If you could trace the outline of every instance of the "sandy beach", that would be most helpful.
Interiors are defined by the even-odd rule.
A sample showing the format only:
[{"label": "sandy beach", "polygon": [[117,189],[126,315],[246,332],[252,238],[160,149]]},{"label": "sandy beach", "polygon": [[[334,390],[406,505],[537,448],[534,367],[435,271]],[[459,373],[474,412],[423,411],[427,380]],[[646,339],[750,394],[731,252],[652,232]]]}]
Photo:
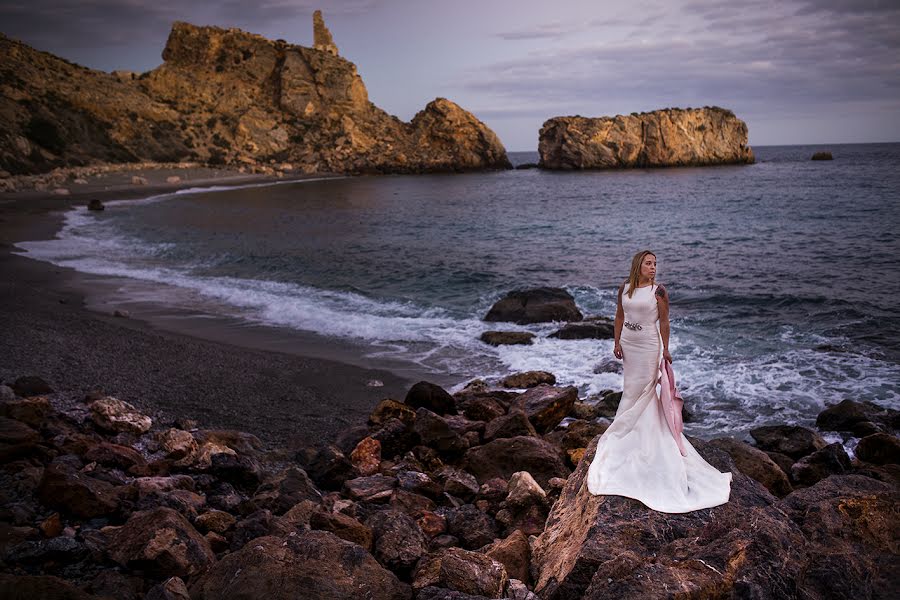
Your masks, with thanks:
[{"label": "sandy beach", "polygon": [[[15,242],[51,238],[61,225],[63,211],[95,198],[104,201],[145,197],[189,187],[244,184],[279,180],[272,176],[203,168],[185,169],[164,168],[119,171],[98,176],[73,188],[69,196],[31,190],[0,194],[0,336],[0,379],[7,383],[26,375],[40,375],[59,391],[87,392],[98,389],[138,406],[163,422],[184,418],[197,420],[201,426],[231,428],[251,432],[273,445],[297,447],[333,438],[341,429],[363,422],[379,400],[387,397],[402,398],[412,381],[383,370],[370,369],[328,358],[342,354],[321,341],[296,335],[278,345],[258,331],[230,332],[216,324],[191,329],[192,335],[180,333],[177,319],[161,327],[162,318],[150,322],[133,314],[130,318],[114,317],[111,311],[88,310],[87,300],[97,283],[96,279],[15,253]],[[133,175],[144,177],[148,183],[136,186],[130,182]],[[176,175],[182,179],[175,184],[165,180]]]}]

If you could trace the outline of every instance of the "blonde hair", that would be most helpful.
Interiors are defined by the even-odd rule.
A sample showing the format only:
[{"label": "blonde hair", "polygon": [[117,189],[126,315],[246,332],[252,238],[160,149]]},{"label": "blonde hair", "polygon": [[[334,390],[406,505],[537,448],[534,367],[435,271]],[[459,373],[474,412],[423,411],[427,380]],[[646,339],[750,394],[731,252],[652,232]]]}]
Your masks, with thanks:
[{"label": "blonde hair", "polygon": [[627,282],[629,286],[628,293],[629,298],[633,297],[634,290],[635,290],[639,283],[640,277],[640,271],[643,260],[648,255],[657,256],[651,250],[642,250],[634,255],[631,266],[629,277]]}]

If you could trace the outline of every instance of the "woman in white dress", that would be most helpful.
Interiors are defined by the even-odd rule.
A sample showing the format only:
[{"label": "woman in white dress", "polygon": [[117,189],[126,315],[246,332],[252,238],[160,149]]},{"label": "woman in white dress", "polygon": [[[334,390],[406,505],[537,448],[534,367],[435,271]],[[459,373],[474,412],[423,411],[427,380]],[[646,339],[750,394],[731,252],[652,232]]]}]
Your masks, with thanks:
[{"label": "woman in white dress", "polygon": [[659,512],[680,513],[716,506],[728,502],[732,474],[720,472],[701,457],[679,430],[679,444],[661,407],[657,387],[660,376],[662,360],[672,362],[669,350],[669,298],[664,287],[655,283],[656,256],[646,249],[633,257],[629,279],[620,286],[615,321],[615,356],[624,361],[623,393],[613,422],[601,437],[587,474],[587,487],[592,494],[625,496],[639,500],[648,507]]}]

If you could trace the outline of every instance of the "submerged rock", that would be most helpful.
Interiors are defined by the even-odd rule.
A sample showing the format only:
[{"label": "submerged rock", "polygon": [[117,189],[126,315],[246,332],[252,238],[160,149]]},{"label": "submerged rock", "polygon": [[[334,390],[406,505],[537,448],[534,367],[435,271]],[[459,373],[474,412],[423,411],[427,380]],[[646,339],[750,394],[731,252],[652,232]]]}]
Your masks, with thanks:
[{"label": "submerged rock", "polygon": [[493,346],[508,345],[532,345],[535,334],[528,332],[506,331],[488,331],[481,334],[479,339],[483,342]]},{"label": "submerged rock", "polygon": [[525,324],[556,321],[581,321],[583,316],[575,304],[574,299],[568,292],[561,288],[542,287],[524,290],[513,290],[493,305],[484,318],[487,322],[514,322],[518,324]]}]

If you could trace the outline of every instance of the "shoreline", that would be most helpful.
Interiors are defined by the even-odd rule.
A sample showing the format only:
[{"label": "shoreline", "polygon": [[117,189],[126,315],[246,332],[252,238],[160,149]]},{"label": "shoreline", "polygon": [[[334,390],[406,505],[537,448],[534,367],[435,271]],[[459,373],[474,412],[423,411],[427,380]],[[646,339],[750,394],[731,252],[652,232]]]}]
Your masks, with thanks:
[{"label": "shoreline", "polygon": [[[53,384],[76,387],[56,390],[86,393],[96,388],[131,403],[165,421],[190,417],[209,427],[223,427],[251,432],[269,444],[294,448],[333,439],[340,430],[363,423],[378,401],[390,397],[401,399],[417,374],[402,376],[383,368],[375,368],[362,358],[351,362],[351,351],[316,335],[287,334],[279,341],[271,329],[228,326],[227,319],[175,313],[150,306],[134,311],[133,318],[114,317],[97,304],[105,286],[115,285],[114,278],[91,276],[15,253],[14,243],[52,238],[63,224],[63,212],[96,197],[102,201],[136,199],[198,186],[267,183],[308,179],[312,177],[283,178],[227,172],[211,177],[192,168],[182,172],[178,184],[163,183],[173,170],[161,169],[149,174],[142,168],[140,176],[150,175],[148,185],[96,183],[68,197],[33,191],[0,194],[0,320],[9,323],[0,333],[5,358],[0,365],[0,379],[7,382],[23,375],[41,374]],[[117,172],[117,179],[130,178],[133,172]],[[377,387],[368,385],[373,379],[384,384]]]}]

